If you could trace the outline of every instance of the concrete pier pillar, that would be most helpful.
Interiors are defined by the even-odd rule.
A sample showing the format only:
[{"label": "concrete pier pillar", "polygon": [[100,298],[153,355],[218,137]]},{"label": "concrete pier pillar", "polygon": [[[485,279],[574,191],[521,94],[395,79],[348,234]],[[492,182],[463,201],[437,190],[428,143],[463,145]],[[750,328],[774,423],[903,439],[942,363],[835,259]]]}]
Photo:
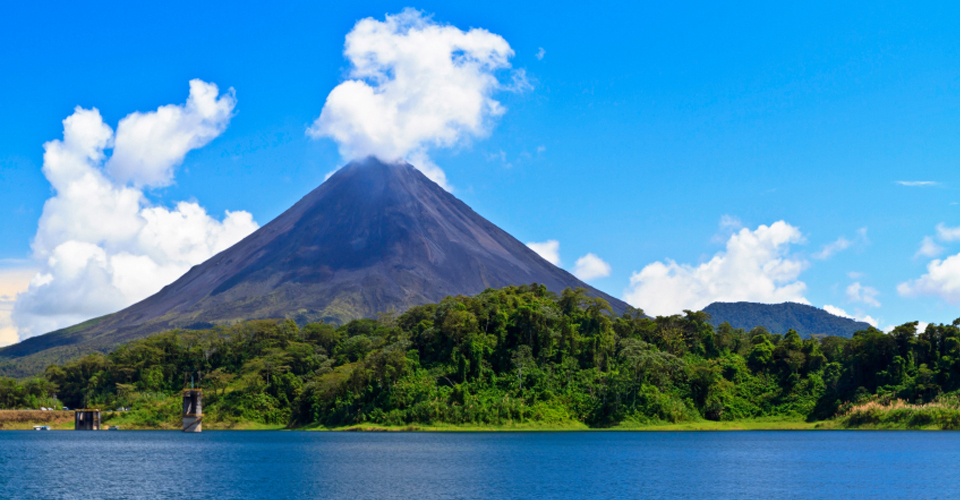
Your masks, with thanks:
[{"label": "concrete pier pillar", "polygon": [[202,428],[202,389],[185,389],[183,392],[183,432],[201,432]]},{"label": "concrete pier pillar", "polygon": [[101,413],[99,409],[80,409],[75,411],[75,430],[101,430]]}]

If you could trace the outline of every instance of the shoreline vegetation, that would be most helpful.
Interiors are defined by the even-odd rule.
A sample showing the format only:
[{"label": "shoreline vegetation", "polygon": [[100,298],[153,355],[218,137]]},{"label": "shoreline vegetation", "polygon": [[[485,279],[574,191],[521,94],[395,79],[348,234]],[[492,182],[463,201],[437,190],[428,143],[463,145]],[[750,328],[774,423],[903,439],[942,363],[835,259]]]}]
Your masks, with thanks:
[{"label": "shoreline vegetation", "polygon": [[[766,419],[748,419],[735,421],[698,421],[674,423],[627,424],[606,428],[591,428],[581,423],[572,422],[567,425],[546,424],[466,425],[444,425],[412,424],[400,426],[387,426],[372,424],[361,424],[331,428],[314,426],[290,427],[278,424],[272,425],[253,422],[225,423],[221,422],[205,423],[204,431],[265,431],[322,432],[713,432],[768,431],[887,430],[908,430],[925,431],[946,429],[936,424],[912,425],[907,422],[851,425],[841,421],[832,420],[811,422],[800,420]],[[54,431],[73,430],[73,411],[67,418],[53,420],[41,418],[19,419],[9,419],[3,414],[17,410],[0,410],[0,431],[18,431],[31,430],[38,425],[48,425]],[[125,431],[181,431],[179,422],[172,422],[159,425],[146,425],[137,422],[107,419],[103,425],[114,425]]]},{"label": "shoreline vegetation", "polygon": [[[835,419],[815,421],[774,417],[723,421],[702,420],[672,423],[668,422],[639,423],[624,422],[612,427],[591,428],[581,422],[551,423],[531,422],[494,425],[458,424],[411,424],[395,426],[371,424],[359,424],[337,427],[309,425],[298,427],[247,421],[239,422],[210,421],[204,423],[206,430],[281,430],[304,431],[381,432],[553,432],[576,431],[723,431],[800,430],[957,430],[958,405],[936,402],[912,406],[898,399],[886,405],[873,401],[852,407],[843,415]],[[0,410],[0,430],[30,430],[36,425],[48,425],[53,430],[73,430],[74,411]],[[133,418],[125,418],[123,412],[104,411],[102,415],[104,425],[115,425],[124,430],[180,430],[180,422],[145,423]]]},{"label": "shoreline vegetation", "polygon": [[271,429],[361,431],[548,431],[593,430],[634,431],[896,429],[960,429],[960,322],[929,326],[921,333],[914,321],[886,333],[870,328],[848,338],[825,336],[803,339],[795,332],[771,333],[761,326],[748,331],[725,324],[713,328],[706,313],[686,311],[682,315],[650,318],[635,308],[617,317],[605,301],[571,288],[558,295],[537,284],[486,291],[475,297],[449,297],[443,301],[340,325],[313,323],[301,327],[291,320],[256,320],[202,330],[175,330],[126,344],[107,354],[93,354],[62,365],[50,365],[40,377],[21,380],[0,377],[0,428],[31,429],[33,424],[72,429],[72,412],[24,410],[30,408],[90,407],[103,409],[102,425],[126,429],[180,429],[180,392],[192,378],[204,389],[204,429],[266,430]]}]

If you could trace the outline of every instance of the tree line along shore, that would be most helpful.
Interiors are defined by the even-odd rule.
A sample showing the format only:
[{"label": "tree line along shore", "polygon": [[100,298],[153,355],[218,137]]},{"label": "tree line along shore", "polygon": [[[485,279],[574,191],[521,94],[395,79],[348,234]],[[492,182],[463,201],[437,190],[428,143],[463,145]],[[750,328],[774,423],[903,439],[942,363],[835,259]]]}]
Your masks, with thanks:
[{"label": "tree line along shore", "polygon": [[[203,330],[175,330],[126,344],[107,354],[92,354],[62,365],[50,365],[41,376],[20,380],[0,377],[0,407],[7,410],[68,407],[127,408],[131,411],[104,413],[104,423],[127,429],[179,429],[184,375],[193,376],[204,390],[204,427],[210,429],[507,430],[614,429],[809,429],[817,428],[960,429],[960,320],[917,331],[917,322],[904,324],[887,333],[871,328],[848,337],[801,338],[796,332],[771,333],[762,327],[747,330],[711,325],[707,313],[686,311],[681,315],[651,318],[634,309],[617,317],[603,299],[590,297],[581,289],[568,289],[558,295],[537,284],[488,290],[474,297],[458,296],[374,319],[355,320],[340,326],[313,322],[300,328],[291,320],[257,320]],[[30,412],[0,412],[0,428],[28,428]]]}]

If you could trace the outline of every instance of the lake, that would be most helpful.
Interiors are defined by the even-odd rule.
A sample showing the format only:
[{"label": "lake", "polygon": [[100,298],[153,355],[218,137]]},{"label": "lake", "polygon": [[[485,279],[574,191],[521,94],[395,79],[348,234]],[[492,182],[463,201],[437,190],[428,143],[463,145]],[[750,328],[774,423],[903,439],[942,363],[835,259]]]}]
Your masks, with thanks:
[{"label": "lake", "polygon": [[736,499],[819,498],[956,498],[960,492],[960,432],[884,432],[848,431],[460,433],[369,433],[210,431],[199,434],[152,431],[89,432],[67,431],[0,431],[0,498],[216,499],[277,498],[358,499],[480,499],[683,498]]}]

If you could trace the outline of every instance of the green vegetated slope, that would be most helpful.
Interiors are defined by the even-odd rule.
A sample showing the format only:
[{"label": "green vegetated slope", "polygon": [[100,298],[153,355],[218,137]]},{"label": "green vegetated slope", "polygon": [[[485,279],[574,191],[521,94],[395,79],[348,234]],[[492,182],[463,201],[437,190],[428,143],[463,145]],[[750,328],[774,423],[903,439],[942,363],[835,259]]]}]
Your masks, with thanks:
[{"label": "green vegetated slope", "polygon": [[[108,352],[120,344],[98,343],[96,337],[85,333],[106,317],[100,317],[70,327],[27,339],[21,342],[0,349],[0,376],[7,376],[19,378],[42,373],[45,367],[54,364],[61,364],[76,359],[92,352]],[[100,344],[94,348],[90,344]]]},{"label": "green vegetated slope", "polygon": [[804,338],[815,335],[850,337],[857,331],[869,329],[870,324],[834,315],[822,309],[803,304],[789,302],[778,304],[766,304],[746,302],[715,302],[702,310],[711,316],[711,325],[717,326],[727,322],[733,327],[749,330],[757,326],[762,326],[773,332],[785,332],[792,328]]},{"label": "green vegetated slope", "polygon": [[177,428],[185,374],[203,373],[205,426],[214,427],[556,428],[790,428],[828,419],[826,427],[960,428],[960,406],[955,395],[960,386],[960,324],[932,325],[919,335],[911,322],[888,334],[869,328],[849,338],[802,339],[795,331],[775,335],[760,327],[747,331],[723,324],[715,329],[703,312],[651,319],[635,309],[616,317],[603,300],[569,288],[559,296],[536,284],[486,291],[474,297],[452,296],[438,303],[414,307],[402,314],[354,321],[338,327],[317,322],[300,328],[291,320],[262,320],[199,331],[172,331],[127,344],[107,355],[93,354],[67,364],[47,367],[42,379],[0,382],[0,405],[6,408],[31,405],[55,391],[65,406],[132,407],[133,411],[106,417],[129,428]]}]

